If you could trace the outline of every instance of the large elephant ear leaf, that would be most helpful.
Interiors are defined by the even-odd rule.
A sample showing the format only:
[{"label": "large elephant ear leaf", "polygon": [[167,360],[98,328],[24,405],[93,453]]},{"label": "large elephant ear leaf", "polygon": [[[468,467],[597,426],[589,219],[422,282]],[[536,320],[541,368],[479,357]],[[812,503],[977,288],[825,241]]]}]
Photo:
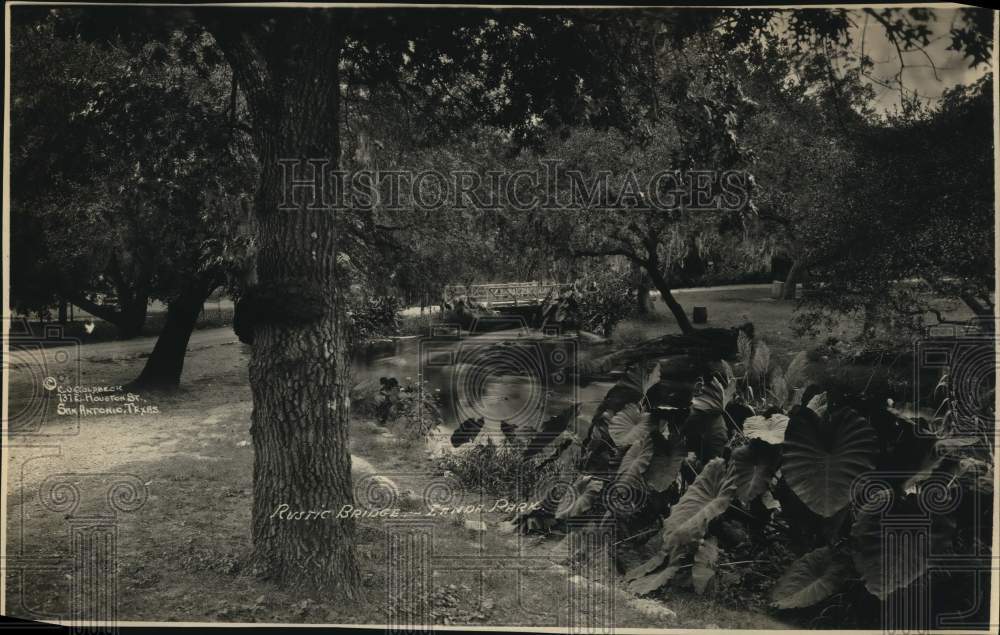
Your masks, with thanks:
[{"label": "large elephant ear leaf", "polygon": [[[854,545],[853,559],[868,591],[882,600],[895,590],[907,587],[927,571],[929,558],[926,553],[941,553],[948,547],[955,525],[954,517],[946,514],[931,514],[928,530],[930,534],[922,539],[911,535],[909,541],[901,537],[896,540],[888,540],[887,531],[891,536],[892,528],[886,526],[884,519],[924,515],[926,505],[917,504],[915,496],[911,495],[898,500],[890,490],[883,490],[870,498],[864,505],[859,506],[852,530]],[[912,526],[903,531],[913,532]]]},{"label": "large elephant ear leaf", "polygon": [[873,468],[878,446],[875,430],[859,415],[851,409],[841,409],[829,418],[822,418],[809,408],[798,408],[789,423],[785,438],[785,448],[782,463],[783,476],[795,494],[813,511],[823,517],[830,517],[846,506],[850,499],[852,485],[857,477]]},{"label": "large elephant ear leaf", "polygon": [[659,492],[666,491],[675,480],[687,455],[687,449],[683,439],[677,437],[665,438],[657,432],[651,436],[653,453],[645,474],[646,481],[650,487]]},{"label": "large elephant ear leaf", "polygon": [[733,465],[733,474],[738,484],[736,494],[742,501],[748,503],[766,491],[780,463],[781,457],[779,448],[757,440],[753,440],[749,443],[735,450],[732,455]]},{"label": "large elephant ear leaf", "polygon": [[655,363],[649,368],[646,364],[640,362],[628,368],[618,381],[618,385],[629,389],[642,395],[645,395],[650,386],[658,382],[660,377],[660,368],[659,363]]},{"label": "large elephant ear leaf", "polygon": [[709,462],[681,498],[673,507],[669,516],[664,523],[664,547],[669,550],[680,549],[698,543],[703,537],[710,521],[722,514],[728,507],[736,491],[736,482],[722,458],[716,458]]},{"label": "large elephant ear leaf", "polygon": [[828,407],[827,392],[823,392],[813,396],[805,406],[814,412],[817,416],[822,417],[826,416]]},{"label": "large elephant ear leaf", "polygon": [[617,517],[628,517],[639,511],[643,503],[646,486],[643,479],[643,475],[647,470],[653,455],[653,444],[648,434],[642,439],[632,444],[624,455],[620,464],[613,484],[605,490],[605,505]]},{"label": "large elephant ear leaf", "polygon": [[630,582],[644,577],[663,566],[667,561],[669,554],[662,550],[655,553],[651,557],[627,571],[624,575],[624,581]]},{"label": "large elephant ear leaf", "polygon": [[578,478],[570,489],[565,492],[560,500],[555,513],[555,519],[562,520],[577,517],[589,511],[597,497],[603,488],[604,482],[593,477],[584,475]]},{"label": "large elephant ear leaf", "polygon": [[735,388],[735,380],[724,386],[718,377],[713,376],[710,382],[705,383],[700,391],[692,400],[690,413],[682,428],[683,434],[694,434],[701,439],[701,450],[698,454],[702,460],[709,460],[722,454],[729,436],[724,418],[726,406]]},{"label": "large elephant ear leaf", "polygon": [[630,445],[628,450],[623,457],[617,472],[617,480],[632,483],[640,483],[642,475],[647,470],[653,455],[653,443],[648,435]]},{"label": "large elephant ear leaf", "polygon": [[693,397],[691,405],[691,411],[717,414],[721,415],[728,400],[728,394],[726,389],[717,377],[712,377],[711,381],[704,384],[700,392]]},{"label": "large elephant ear leaf", "polygon": [[791,564],[772,590],[771,597],[773,606],[780,609],[791,609],[809,607],[833,595],[847,580],[850,574],[849,563],[837,554],[829,547],[824,546],[808,553]]},{"label": "large elephant ear leaf", "polygon": [[639,402],[644,396],[644,393],[640,392],[641,387],[634,385],[636,383],[626,376],[609,389],[596,410],[597,413],[609,412],[613,414],[619,412],[625,407],[630,404]]},{"label": "large elephant ear leaf", "polygon": [[641,412],[638,404],[629,404],[611,418],[608,426],[608,430],[612,440],[618,448],[625,448],[647,436],[651,429],[649,412]]},{"label": "large elephant ear leaf", "polygon": [[692,565],[690,554],[683,553],[677,550],[670,551],[664,547],[650,558],[625,573],[624,579],[628,584],[629,591],[637,595],[642,595],[650,593],[662,587],[672,580],[678,572]]},{"label": "large elephant ear leaf", "polygon": [[452,434],[451,439],[451,443],[453,447],[458,448],[464,444],[473,442],[478,436],[485,424],[485,419],[481,418],[477,420],[470,418],[461,423]]},{"label": "large elephant ear leaf", "polygon": [[678,572],[681,568],[681,565],[670,564],[659,570],[642,576],[630,582],[629,587],[630,592],[637,595],[643,595],[651,593],[667,584]]},{"label": "large elephant ear leaf", "polygon": [[762,416],[752,416],[747,418],[743,423],[743,431],[745,436],[751,439],[759,439],[769,444],[778,445],[783,444],[789,421],[789,417],[780,413],[776,413],[766,418]]},{"label": "large elephant ear leaf", "polygon": [[707,412],[692,412],[680,430],[681,434],[697,436],[700,441],[699,458],[706,461],[722,455],[729,438],[729,433],[722,414]]}]

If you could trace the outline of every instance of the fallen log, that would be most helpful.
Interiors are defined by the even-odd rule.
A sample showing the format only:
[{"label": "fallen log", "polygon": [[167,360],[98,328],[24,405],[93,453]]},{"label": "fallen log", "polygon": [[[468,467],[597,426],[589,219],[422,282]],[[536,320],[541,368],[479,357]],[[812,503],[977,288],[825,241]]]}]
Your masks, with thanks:
[{"label": "fallen log", "polygon": [[749,337],[753,338],[753,324],[748,323],[728,329],[718,328],[699,329],[694,334],[677,334],[667,335],[645,341],[633,346],[581,362],[578,368],[578,377],[581,382],[585,383],[605,375],[614,369],[624,368],[640,362],[661,358],[678,356],[682,355],[705,360],[720,360],[733,358],[738,352],[737,340],[740,332],[744,332]]}]

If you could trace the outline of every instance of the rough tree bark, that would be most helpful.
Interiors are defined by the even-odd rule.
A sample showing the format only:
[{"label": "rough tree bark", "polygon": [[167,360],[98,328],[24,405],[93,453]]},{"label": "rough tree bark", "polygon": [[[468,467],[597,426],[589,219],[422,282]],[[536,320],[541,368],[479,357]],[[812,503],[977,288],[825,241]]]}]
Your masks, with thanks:
[{"label": "rough tree bark", "polygon": [[339,11],[274,11],[268,29],[235,23],[228,14],[206,23],[226,57],[246,98],[262,175],[255,202],[258,285],[247,293],[253,340],[250,370],[253,405],[251,432],[254,448],[252,530],[252,570],[277,582],[318,586],[350,598],[356,596],[360,577],[354,549],[354,522],[348,519],[290,520],[278,511],[282,506],[290,512],[333,509],[353,503],[348,433],[349,351],[338,260],[338,228],[335,209],[309,209],[310,192],[287,198],[281,159],[295,160],[296,179],[311,177],[308,159],[330,160],[328,169],[336,169],[340,156],[339,124],[340,87],[338,67],[343,40]]},{"label": "rough tree bark", "polygon": [[217,285],[197,279],[184,288],[176,299],[169,301],[164,326],[157,339],[152,352],[139,376],[129,386],[133,389],[171,390],[179,386],[189,340],[205,301]]}]

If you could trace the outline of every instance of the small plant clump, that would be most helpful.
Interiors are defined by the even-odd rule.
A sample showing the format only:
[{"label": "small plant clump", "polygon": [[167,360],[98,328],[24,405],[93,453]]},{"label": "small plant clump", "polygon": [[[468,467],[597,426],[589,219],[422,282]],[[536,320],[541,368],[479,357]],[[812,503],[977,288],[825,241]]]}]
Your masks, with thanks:
[{"label": "small plant clump", "polygon": [[372,384],[361,384],[352,391],[352,408],[358,413],[375,418],[379,424],[390,429],[402,438],[408,440],[426,439],[443,421],[438,398],[425,382],[401,384],[395,377],[380,377],[377,392]]}]

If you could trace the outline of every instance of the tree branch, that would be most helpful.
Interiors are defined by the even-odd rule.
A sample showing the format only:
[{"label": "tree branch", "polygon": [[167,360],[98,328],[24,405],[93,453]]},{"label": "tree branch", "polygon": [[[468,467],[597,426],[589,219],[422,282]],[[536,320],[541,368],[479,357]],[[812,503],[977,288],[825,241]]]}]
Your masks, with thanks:
[{"label": "tree branch", "polygon": [[94,316],[117,326],[119,326],[122,316],[120,312],[103,305],[99,305],[78,292],[69,292],[63,296],[73,304],[86,311]]}]

